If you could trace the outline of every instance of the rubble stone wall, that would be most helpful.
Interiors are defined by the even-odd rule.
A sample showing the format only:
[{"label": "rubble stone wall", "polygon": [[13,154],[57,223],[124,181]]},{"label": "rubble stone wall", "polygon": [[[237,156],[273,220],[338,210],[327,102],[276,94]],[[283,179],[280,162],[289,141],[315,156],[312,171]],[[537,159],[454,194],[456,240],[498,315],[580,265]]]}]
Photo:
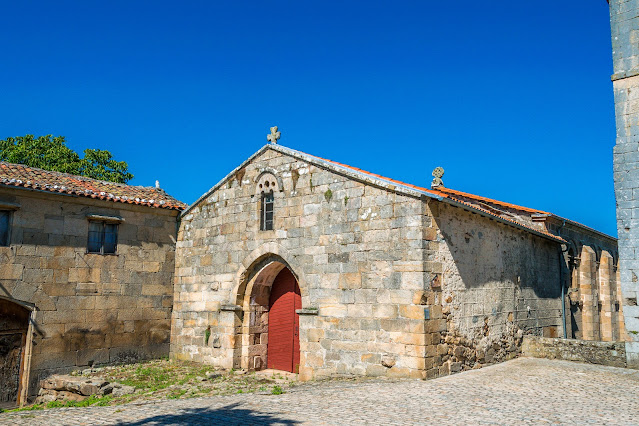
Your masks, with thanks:
[{"label": "rubble stone wall", "polygon": [[442,266],[441,301],[446,328],[443,332],[436,362],[441,364],[441,374],[474,368],[486,363],[501,361],[517,354],[520,350],[522,337],[527,334],[552,337],[563,335],[561,301],[559,244],[439,202],[433,212],[439,245],[436,259]]},{"label": "rubble stone wall", "polygon": [[[29,392],[37,392],[38,381],[54,373],[63,373],[79,367],[157,357],[168,355],[170,324],[173,294],[174,250],[177,212],[111,202],[16,190],[2,189],[0,193],[0,202],[19,205],[12,213],[11,244],[7,247],[0,247],[0,296],[36,306]],[[117,255],[87,254],[88,214],[121,217],[124,221],[119,224]]]},{"label": "rubble stone wall", "polygon": [[624,342],[607,342],[578,340],[574,339],[546,338],[528,335],[523,337],[522,354],[525,356],[541,358],[566,360],[618,367],[627,367],[626,355]]}]

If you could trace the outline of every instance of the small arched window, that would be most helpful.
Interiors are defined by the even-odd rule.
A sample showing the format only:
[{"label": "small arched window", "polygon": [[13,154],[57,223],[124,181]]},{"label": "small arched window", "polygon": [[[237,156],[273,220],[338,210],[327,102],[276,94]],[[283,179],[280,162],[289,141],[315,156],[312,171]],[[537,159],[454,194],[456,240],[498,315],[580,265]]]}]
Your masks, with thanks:
[{"label": "small arched window", "polygon": [[278,188],[278,181],[272,174],[266,173],[261,176],[257,183],[256,191],[260,196],[260,230],[266,231],[274,229],[274,195]]},{"label": "small arched window", "polygon": [[261,223],[260,230],[273,230],[274,208],[274,194],[272,189],[268,192],[261,192]]}]

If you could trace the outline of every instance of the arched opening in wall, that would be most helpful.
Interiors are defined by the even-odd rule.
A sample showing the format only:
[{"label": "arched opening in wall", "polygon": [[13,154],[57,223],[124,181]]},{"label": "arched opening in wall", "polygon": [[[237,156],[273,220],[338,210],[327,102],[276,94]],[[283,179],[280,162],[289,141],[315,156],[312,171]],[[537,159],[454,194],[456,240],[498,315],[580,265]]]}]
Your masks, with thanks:
[{"label": "arched opening in wall", "polygon": [[276,216],[275,207],[275,193],[284,191],[283,190],[282,180],[271,171],[264,171],[258,176],[255,188],[255,192],[259,197],[259,202],[258,206],[260,221],[260,231],[269,231],[275,229],[275,220]]},{"label": "arched opening in wall", "polygon": [[586,340],[600,340],[599,331],[599,315],[598,308],[599,296],[597,279],[598,275],[599,260],[597,252],[591,246],[583,246],[581,250],[579,270],[579,294],[581,305],[581,322],[582,330],[581,339]]},{"label": "arched opening in wall", "polygon": [[24,387],[28,379],[25,375],[28,368],[27,341],[31,311],[19,304],[0,297],[0,408],[14,407],[19,404],[25,395]]},{"label": "arched opening in wall", "polygon": [[295,311],[302,308],[299,284],[295,275],[283,259],[278,256],[267,256],[256,264],[247,278],[244,298],[242,305],[244,313],[242,331],[242,336],[238,336],[241,342],[241,367],[251,370],[262,370],[268,368],[298,373],[300,360],[299,331],[299,314]]}]

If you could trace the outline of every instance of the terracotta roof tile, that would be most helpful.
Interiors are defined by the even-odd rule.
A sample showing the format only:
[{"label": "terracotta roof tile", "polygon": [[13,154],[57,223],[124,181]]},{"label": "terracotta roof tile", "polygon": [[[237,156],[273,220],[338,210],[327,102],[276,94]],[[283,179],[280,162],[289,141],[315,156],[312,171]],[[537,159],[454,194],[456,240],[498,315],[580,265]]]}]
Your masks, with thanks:
[{"label": "terracotta roof tile", "polygon": [[442,187],[431,189],[414,185],[389,178],[373,173],[351,166],[308,154],[305,154],[324,161],[362,173],[390,182],[414,189],[433,195],[448,199],[456,203],[481,212],[487,215],[513,224],[531,231],[545,235],[555,240],[565,242],[562,238],[549,232],[545,228],[534,228],[524,223],[519,222],[507,217],[495,214],[487,209],[465,201],[458,197],[464,197],[488,203],[492,203],[524,212],[536,214],[550,214],[543,211],[524,207],[462,192]]},{"label": "terracotta roof tile", "polygon": [[186,209],[186,204],[181,202],[167,194],[163,190],[152,187],[135,186],[98,180],[80,176],[40,169],[23,165],[4,162],[0,162],[0,187],[18,187],[55,193],[59,193],[118,202],[168,209],[182,210]]},{"label": "terracotta roof tile", "polygon": [[444,187],[437,187],[434,192],[439,192],[447,194],[453,196],[458,195],[456,196],[464,197],[472,199],[483,202],[494,204],[528,213],[549,215],[550,213],[543,211],[535,209],[525,207],[500,201],[484,197],[479,196],[472,194]]}]

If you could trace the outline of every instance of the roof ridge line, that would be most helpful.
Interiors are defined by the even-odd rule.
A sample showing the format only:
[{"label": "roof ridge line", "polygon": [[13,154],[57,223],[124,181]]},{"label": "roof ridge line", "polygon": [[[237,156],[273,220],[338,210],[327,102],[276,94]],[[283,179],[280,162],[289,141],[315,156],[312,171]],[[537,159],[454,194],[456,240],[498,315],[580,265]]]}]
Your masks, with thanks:
[{"label": "roof ridge line", "polygon": [[147,187],[103,180],[62,172],[43,169],[22,164],[0,161],[0,186],[43,192],[61,195],[68,195],[84,197],[165,209],[183,210],[187,204],[178,200],[162,189],[151,186]]},{"label": "roof ridge line", "polygon": [[154,188],[154,186],[132,185],[126,183],[116,182],[105,180],[93,178],[86,176],[78,175],[70,173],[51,170],[41,168],[27,165],[19,163],[13,163],[5,161],[0,161],[0,164],[12,165],[30,169],[35,171],[39,171],[47,173],[52,173],[56,174],[70,177],[74,178],[78,178],[82,180],[89,180],[98,182],[102,182],[107,184],[128,186],[131,187]]}]

